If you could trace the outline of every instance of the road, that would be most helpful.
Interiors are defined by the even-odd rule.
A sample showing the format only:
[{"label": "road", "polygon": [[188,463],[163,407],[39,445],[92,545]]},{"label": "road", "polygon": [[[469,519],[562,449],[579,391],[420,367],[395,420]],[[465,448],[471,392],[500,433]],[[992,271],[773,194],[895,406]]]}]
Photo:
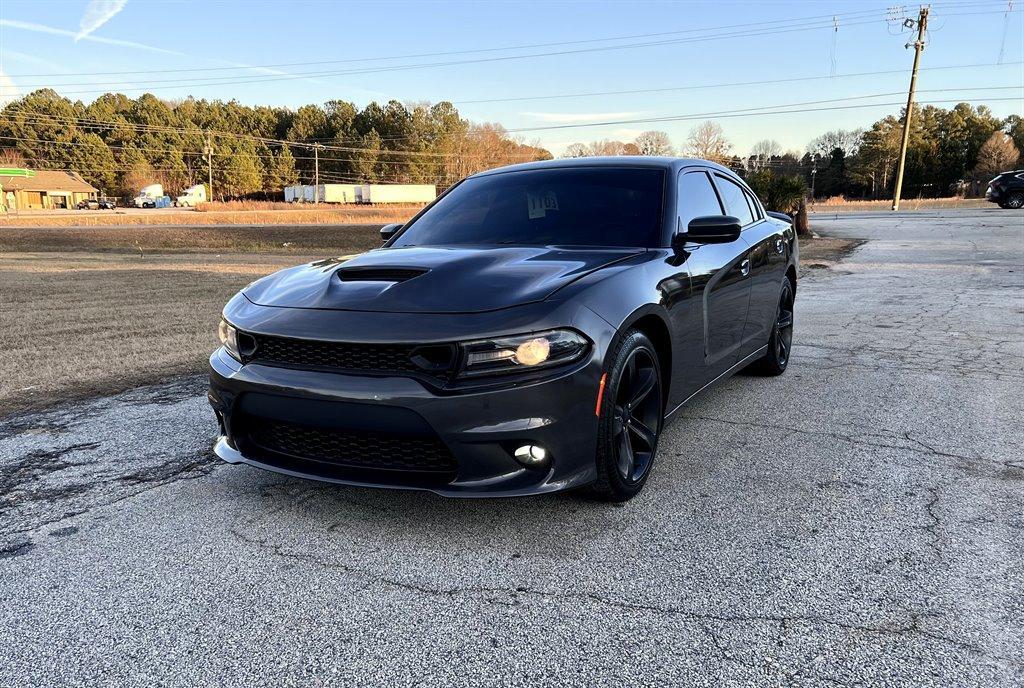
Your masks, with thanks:
[{"label": "road", "polygon": [[1024,462],[1020,451],[1024,417],[1024,221],[1021,214],[995,210],[817,220],[819,232],[868,240],[841,263],[806,269],[798,288],[796,345],[789,373],[774,379],[739,376],[696,402],[666,430],[656,470],[642,495],[626,505],[605,505],[566,495],[514,500],[458,501],[426,494],[331,487],[217,463],[207,451],[215,430],[201,379],[189,378],[0,422],[0,685],[346,685],[581,685],[881,685],[1004,686],[1024,683]]}]

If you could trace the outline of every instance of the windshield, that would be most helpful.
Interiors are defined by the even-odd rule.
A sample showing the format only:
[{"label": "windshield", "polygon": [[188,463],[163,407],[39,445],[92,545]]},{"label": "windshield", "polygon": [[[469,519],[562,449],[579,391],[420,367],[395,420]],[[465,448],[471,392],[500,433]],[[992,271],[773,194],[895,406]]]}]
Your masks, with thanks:
[{"label": "windshield", "polygon": [[392,247],[476,244],[618,246],[655,247],[661,245],[661,225],[664,173],[658,168],[594,168],[530,170],[504,173],[468,179],[453,189],[397,237]]}]

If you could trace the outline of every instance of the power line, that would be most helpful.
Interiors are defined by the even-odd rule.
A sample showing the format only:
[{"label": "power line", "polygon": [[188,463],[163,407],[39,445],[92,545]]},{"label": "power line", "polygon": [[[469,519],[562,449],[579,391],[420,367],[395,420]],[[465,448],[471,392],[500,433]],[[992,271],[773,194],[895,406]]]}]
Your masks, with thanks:
[{"label": "power line", "polygon": [[[819,104],[898,95],[903,92],[886,93],[811,101],[805,101],[801,103],[783,104],[735,110],[717,111],[660,117],[614,120],[595,122],[567,124],[510,129],[508,133],[521,133],[551,130],[652,123],[712,118],[713,117],[726,118],[753,115],[783,114],[824,111],[893,105],[902,105],[902,102],[888,103],[877,103],[819,108],[794,109],[775,111],[768,111],[778,108],[790,108],[800,105]],[[985,98],[989,101],[1021,100],[1018,98]],[[1024,86],[1000,86],[993,89],[1024,89]],[[950,90],[976,90],[970,87],[967,89],[931,89],[930,92],[938,92]],[[963,102],[959,99],[949,100],[931,101],[931,103]],[[978,90],[990,90],[983,88]]]},{"label": "power line", "polygon": [[[797,32],[815,28],[826,28],[832,25],[830,20],[824,23],[820,21],[814,23],[779,27],[766,30],[747,31],[697,36],[689,38],[568,50],[452,61],[395,65],[371,68],[321,72],[302,72],[280,76],[270,76],[234,77],[226,80],[222,77],[211,77],[205,80],[198,78],[179,80],[155,80],[150,83],[163,83],[167,81],[180,81],[172,85],[152,87],[144,86],[129,86],[119,90],[124,91],[139,91],[162,90],[168,88],[194,88],[206,86],[242,85],[327,76],[343,76],[409,70],[424,68],[494,62],[622,49],[722,40],[728,38],[741,38]],[[64,95],[102,93],[106,88],[63,91]],[[871,19],[844,24],[850,26],[876,23],[880,19]],[[30,84],[21,86],[28,88],[38,86],[46,88],[47,84]],[[117,86],[124,82],[116,81],[105,84],[109,86]],[[979,14],[1003,14],[1001,10]],[[71,84],[49,84],[57,87]]]},{"label": "power line", "polygon": [[[706,27],[648,33],[611,36],[595,38],[513,45],[509,46],[480,48],[357,58],[235,66],[149,70],[133,70],[94,72],[78,72],[62,73],[58,76],[101,76],[230,71],[339,64],[346,64],[405,59],[499,52],[595,43],[630,40],[735,29],[766,27],[773,25],[829,19],[834,16],[845,17],[858,17],[883,13],[887,8],[876,8],[835,14],[798,17]],[[16,78],[53,76],[53,74],[29,73],[8,75]]]},{"label": "power line", "polygon": [[[893,69],[852,73],[838,74],[827,76],[806,76],[777,79],[707,84],[699,84],[656,88],[546,95],[534,96],[521,96],[487,99],[463,100],[450,101],[455,105],[478,104],[563,99],[616,95],[628,95],[680,91],[768,85],[797,82],[895,74],[904,74],[906,69]],[[951,65],[927,68],[920,71],[933,71],[977,68],[1010,65],[1024,65],[1024,61],[1004,63],[982,63],[962,65]]]}]

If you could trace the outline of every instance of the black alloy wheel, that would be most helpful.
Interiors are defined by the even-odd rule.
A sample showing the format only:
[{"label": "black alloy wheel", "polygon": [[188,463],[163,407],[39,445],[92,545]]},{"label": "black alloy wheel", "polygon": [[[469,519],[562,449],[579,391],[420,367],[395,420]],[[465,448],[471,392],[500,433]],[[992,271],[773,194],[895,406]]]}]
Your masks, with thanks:
[{"label": "black alloy wheel", "polygon": [[768,344],[768,350],[763,357],[750,366],[750,371],[756,374],[773,376],[780,375],[787,369],[791,353],[794,321],[795,294],[791,281],[787,278],[783,280],[783,285],[774,323]]},{"label": "black alloy wheel", "polygon": [[1019,209],[1024,207],[1024,192],[1013,192],[1008,197],[1006,203],[1006,208],[1011,209]]},{"label": "black alloy wheel", "polygon": [[664,414],[660,365],[654,347],[644,334],[635,330],[627,333],[615,351],[606,378],[607,384],[603,395],[599,427],[597,466],[598,478],[591,490],[600,498],[611,501],[625,501],[636,495],[641,489],[650,473],[655,457]]}]

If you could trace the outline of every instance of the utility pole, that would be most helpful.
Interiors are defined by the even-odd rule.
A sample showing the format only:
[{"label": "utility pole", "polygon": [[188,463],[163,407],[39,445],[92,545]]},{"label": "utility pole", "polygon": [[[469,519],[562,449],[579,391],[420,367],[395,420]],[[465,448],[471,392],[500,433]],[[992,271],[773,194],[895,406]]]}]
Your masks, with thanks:
[{"label": "utility pole", "polygon": [[[892,207],[893,212],[899,209],[905,165],[905,161],[908,144],[914,97],[919,68],[920,57],[925,45],[924,41],[929,11],[929,6],[921,6],[917,24],[918,34],[917,39],[913,44],[915,51],[913,66],[905,114],[894,195]],[[907,18],[905,26],[913,26],[913,20]],[[906,47],[910,47],[909,42]]]},{"label": "utility pole", "polygon": [[207,156],[208,170],[209,201],[213,202],[214,198],[213,194],[212,159],[213,150],[211,134],[207,131],[205,140],[204,153]]},{"label": "utility pole", "polygon": [[318,154],[321,144],[314,144],[315,173],[314,196],[314,203],[318,205],[319,199],[319,167]]},{"label": "utility pole", "polygon": [[811,174],[811,179],[810,198],[812,206],[813,206],[815,199],[815,185],[817,170],[816,162],[814,162],[812,167]]}]

